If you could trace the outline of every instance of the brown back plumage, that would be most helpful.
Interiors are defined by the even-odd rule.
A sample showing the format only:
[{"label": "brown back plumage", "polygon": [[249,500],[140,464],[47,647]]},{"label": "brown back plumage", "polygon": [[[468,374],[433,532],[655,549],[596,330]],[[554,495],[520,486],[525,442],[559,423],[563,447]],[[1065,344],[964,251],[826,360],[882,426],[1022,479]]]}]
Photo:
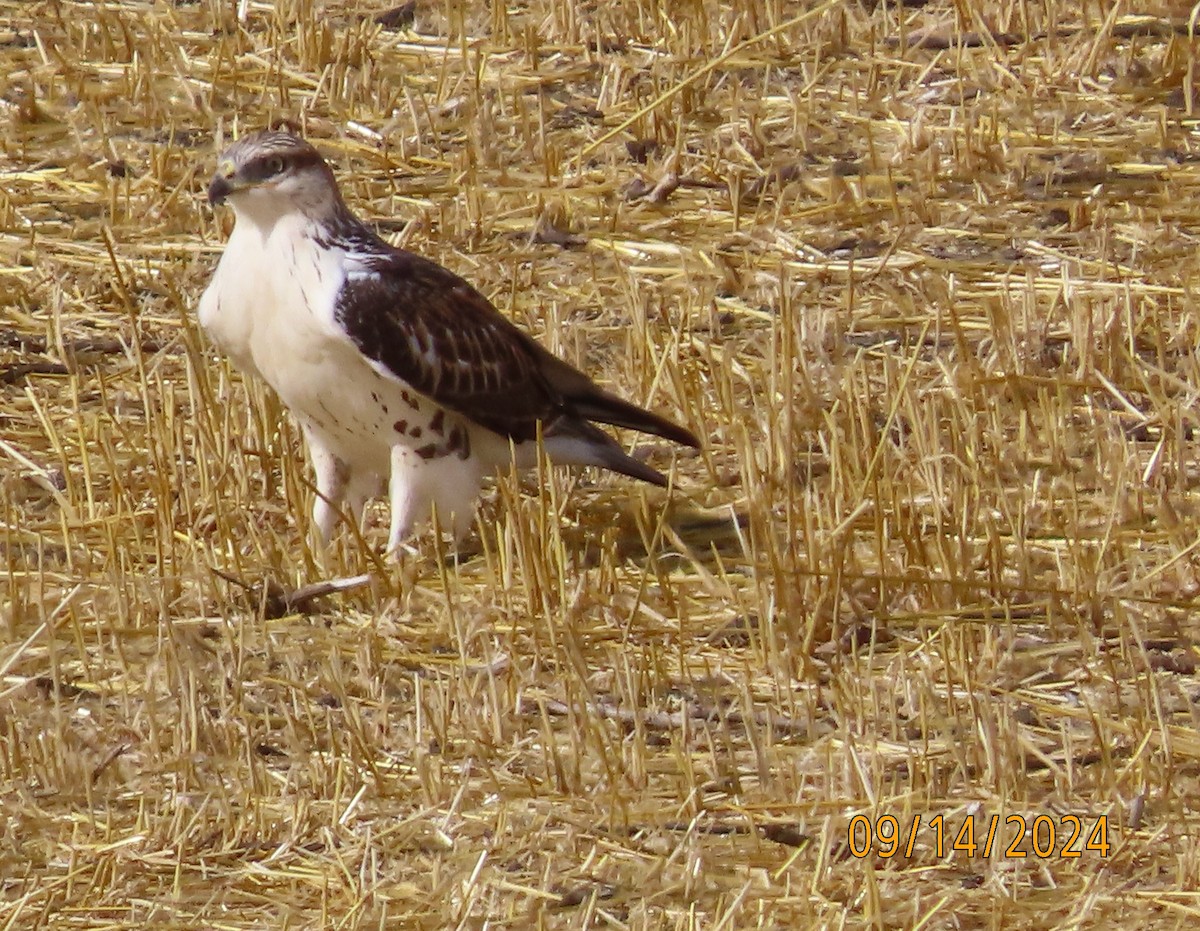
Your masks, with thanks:
[{"label": "brown back plumage", "polygon": [[[336,317],[362,353],[432,400],[478,424],[520,443],[536,438],[539,420],[547,431],[560,421],[597,421],[653,434],[696,448],[700,441],[688,430],[603,390],[582,372],[552,354],[501,315],[479,292],[458,276],[431,261],[380,242],[381,249],[366,260],[370,273],[356,277],[339,298]],[[636,477],[655,480],[640,472]]]}]

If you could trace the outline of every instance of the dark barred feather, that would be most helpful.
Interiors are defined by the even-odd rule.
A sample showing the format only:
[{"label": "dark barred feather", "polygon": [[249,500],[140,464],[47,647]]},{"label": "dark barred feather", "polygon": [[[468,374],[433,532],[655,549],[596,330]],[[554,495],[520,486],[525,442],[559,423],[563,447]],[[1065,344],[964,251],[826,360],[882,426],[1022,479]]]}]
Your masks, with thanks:
[{"label": "dark barred feather", "polygon": [[539,420],[547,432],[560,419],[603,422],[655,434],[695,448],[700,444],[691,432],[603,390],[580,371],[552,355],[505,318],[469,283],[428,259],[388,246],[361,227],[352,238],[361,257],[365,234],[376,243],[365,263],[371,272],[351,277],[339,296],[335,317],[360,351],[398,378],[439,404],[517,442],[535,439]]}]

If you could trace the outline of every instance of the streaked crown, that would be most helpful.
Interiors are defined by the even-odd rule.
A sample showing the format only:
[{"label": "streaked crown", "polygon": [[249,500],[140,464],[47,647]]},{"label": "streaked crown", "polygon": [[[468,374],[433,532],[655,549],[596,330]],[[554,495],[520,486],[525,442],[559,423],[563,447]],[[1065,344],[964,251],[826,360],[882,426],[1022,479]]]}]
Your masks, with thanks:
[{"label": "streaked crown", "polygon": [[245,190],[266,186],[277,186],[287,178],[296,176],[315,167],[319,167],[319,174],[333,184],[332,174],[318,151],[304,139],[284,130],[260,130],[243,136],[227,148],[219,158],[216,172],[208,190],[209,202],[217,204]]}]

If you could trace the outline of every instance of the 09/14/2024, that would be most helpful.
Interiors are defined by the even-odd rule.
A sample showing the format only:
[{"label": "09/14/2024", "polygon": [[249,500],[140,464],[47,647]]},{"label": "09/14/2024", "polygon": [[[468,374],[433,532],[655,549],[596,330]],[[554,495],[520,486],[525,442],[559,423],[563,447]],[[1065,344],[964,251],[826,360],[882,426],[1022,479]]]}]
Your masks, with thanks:
[{"label": "09/14/2024", "polygon": [[922,827],[922,816],[915,813],[905,831],[896,815],[883,815],[873,820],[861,814],[851,818],[848,829],[848,846],[852,857],[861,858],[873,855],[886,859],[899,855],[910,858],[916,849],[919,837],[932,847],[932,852],[939,860],[947,854],[989,858],[996,852],[1004,858],[1025,858],[1031,855],[1044,859],[1055,857],[1070,859],[1081,857],[1086,851],[1107,859],[1111,849],[1108,834],[1108,815],[1100,815],[1090,827],[1080,817],[1067,814],[1055,819],[1048,815],[1039,815],[1031,819],[1027,815],[1014,814],[1002,817],[998,814],[978,818],[968,815],[957,829],[942,815],[933,816]]}]

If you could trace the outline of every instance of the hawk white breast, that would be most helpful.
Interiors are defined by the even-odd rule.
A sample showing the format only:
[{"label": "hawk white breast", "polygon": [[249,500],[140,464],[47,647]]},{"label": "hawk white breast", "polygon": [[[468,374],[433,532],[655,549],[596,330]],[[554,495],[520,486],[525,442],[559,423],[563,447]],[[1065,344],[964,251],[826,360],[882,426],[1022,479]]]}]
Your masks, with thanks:
[{"label": "hawk white breast", "polygon": [[344,506],[357,521],[367,500],[387,485],[391,510],[389,549],[394,549],[433,508],[459,537],[470,528],[483,476],[515,459],[521,468],[534,464],[539,426],[548,458],[555,463],[599,466],[658,485],[666,484],[661,473],[630,457],[592,420],[651,433],[693,447],[699,444],[692,432],[609,393],[516,328],[467,282],[436,263],[386,243],[349,212],[328,166],[311,144],[287,132],[265,131],[242,137],[222,155],[207,195],[214,205],[227,201],[235,211],[235,227],[199,307],[199,322],[242,371],[265,379],[300,423],[314,467],[319,494],[312,516],[321,535],[328,539]]}]

